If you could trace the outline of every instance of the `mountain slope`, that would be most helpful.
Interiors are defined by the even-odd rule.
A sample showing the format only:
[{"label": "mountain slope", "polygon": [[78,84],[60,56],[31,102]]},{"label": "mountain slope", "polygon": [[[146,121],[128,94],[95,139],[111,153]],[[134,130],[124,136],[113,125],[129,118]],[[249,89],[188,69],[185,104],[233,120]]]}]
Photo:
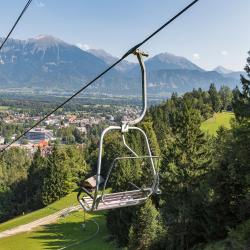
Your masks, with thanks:
[{"label": "mountain slope", "polygon": [[239,80],[240,79],[240,75],[245,75],[245,72],[243,71],[234,71],[227,69],[222,66],[219,66],[217,67],[213,70],[225,76],[226,77],[232,78],[236,80]]},{"label": "mountain slope", "polygon": [[[21,40],[10,39],[0,53],[0,86],[2,91],[21,91],[28,88],[33,93],[37,90],[50,93],[59,93],[68,94],[83,86],[87,81],[92,79],[105,69],[117,59],[103,50],[96,50],[84,51],[77,47],[66,43],[54,37],[45,35],[39,36],[25,41]],[[145,61],[149,83],[149,94],[165,97],[170,95],[173,91],[181,93],[200,87],[206,90],[213,81],[217,86],[226,85],[234,88],[239,81],[239,74],[234,72],[226,74],[219,73],[215,71],[205,71],[190,61],[183,57],[177,56],[167,53],[162,53]],[[86,92],[97,95],[140,95],[140,68],[137,64],[124,61],[106,74],[103,77],[88,88]]]},{"label": "mountain slope", "polygon": [[[104,50],[100,49],[90,49],[86,52],[88,52],[103,60],[103,61],[109,65],[113,64],[114,62],[118,60],[119,59],[115,57],[108,53]],[[115,68],[123,72],[127,71],[133,68],[137,64],[124,60],[123,61],[119,63]]]},{"label": "mountain slope", "polygon": [[196,70],[203,71],[203,69],[202,69],[190,61],[183,57],[172,55],[174,54],[166,53],[161,53],[147,60],[146,64],[150,69],[152,71],[166,69],[170,70],[177,69]]},{"label": "mountain slope", "polygon": [[226,67],[220,66],[218,66],[213,70],[221,74],[226,74],[233,73],[233,71],[225,68]]},{"label": "mountain slope", "polygon": [[236,81],[230,77],[226,77],[214,71],[187,70],[183,69],[178,69],[174,70],[166,70],[150,71],[148,79],[149,79],[149,92],[155,95],[159,95],[168,96],[173,92],[183,93],[192,90],[193,88],[197,88],[208,89],[211,83],[215,83],[218,88],[223,85],[226,85],[233,89],[236,85]]},{"label": "mountain slope", "polygon": [[107,64],[99,58],[74,46],[70,45],[50,36],[39,36],[39,37],[25,41],[9,39],[9,40],[0,54],[1,65],[0,66],[0,82],[1,86],[15,87],[30,86],[51,86],[51,84],[60,87],[73,87],[79,83],[87,80],[106,68]]}]

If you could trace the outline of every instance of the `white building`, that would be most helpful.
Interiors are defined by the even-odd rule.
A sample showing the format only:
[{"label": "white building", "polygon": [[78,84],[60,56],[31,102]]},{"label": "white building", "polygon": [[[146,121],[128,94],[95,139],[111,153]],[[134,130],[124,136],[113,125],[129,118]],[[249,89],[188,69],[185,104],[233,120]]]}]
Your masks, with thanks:
[{"label": "white building", "polygon": [[43,140],[47,141],[55,139],[53,136],[53,131],[51,130],[47,130],[43,128],[36,128],[31,130],[26,134],[26,138],[30,141],[43,141]]}]

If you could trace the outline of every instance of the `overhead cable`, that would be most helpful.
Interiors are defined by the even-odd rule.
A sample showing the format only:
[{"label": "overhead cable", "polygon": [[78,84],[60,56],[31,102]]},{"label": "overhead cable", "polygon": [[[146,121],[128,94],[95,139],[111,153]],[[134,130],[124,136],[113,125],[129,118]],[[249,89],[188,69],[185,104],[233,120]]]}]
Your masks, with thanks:
[{"label": "overhead cable", "polygon": [[16,20],[14,24],[7,35],[4,39],[1,45],[0,46],[0,51],[1,51],[3,47],[16,27],[20,20],[24,14],[26,10],[27,10],[30,5],[32,1],[33,0],[28,0],[28,1],[24,7],[20,14]]},{"label": "overhead cable", "polygon": [[161,26],[148,36],[141,42],[137,44],[130,49],[119,59],[102,72],[93,79],[86,84],[80,89],[67,99],[50,112],[48,113],[42,118],[33,125],[19,136],[12,141],[0,151],[1,152],[5,151],[8,148],[13,144],[19,140],[31,130],[38,126],[39,124],[45,120],[54,113],[61,108],[71,100],[87,88],[104,75],[117,65],[137,49],[140,47],[153,37],[170,24],[194,5],[200,0],[194,0],[188,5],[180,11],[177,14],[167,21]]}]

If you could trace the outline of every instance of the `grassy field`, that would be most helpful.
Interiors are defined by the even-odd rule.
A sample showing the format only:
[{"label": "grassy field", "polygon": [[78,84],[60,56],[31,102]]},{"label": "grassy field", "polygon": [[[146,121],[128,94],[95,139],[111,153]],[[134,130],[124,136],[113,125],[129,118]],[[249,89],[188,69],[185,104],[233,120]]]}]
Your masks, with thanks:
[{"label": "grassy field", "polygon": [[[71,250],[86,249],[108,249],[114,249],[113,244],[107,241],[108,235],[106,227],[105,213],[91,214],[86,214],[86,227],[83,229],[83,211],[79,212],[75,212],[64,218],[60,218],[56,223],[40,227],[31,232],[24,233],[9,237],[0,239],[0,250],[30,250],[53,249],[67,249]],[[19,225],[27,223],[43,217],[56,212],[66,207],[77,204],[76,199],[76,192],[69,195],[45,208],[36,211],[26,215],[18,217],[0,225],[0,231],[3,231]],[[99,231],[97,235],[95,235],[99,227]]]},{"label": "grassy field", "polygon": [[74,205],[78,205],[77,201],[76,200],[76,192],[74,192],[59,200],[44,208],[37,210],[26,215],[20,216],[4,223],[0,224],[0,232],[14,227],[20,225],[28,223],[54,213],[64,208]]},{"label": "grassy field", "polygon": [[0,111],[5,111],[11,108],[8,106],[0,106]]},{"label": "grassy field", "polygon": [[[30,250],[53,249],[62,249],[77,250],[84,249],[89,250],[100,249],[105,250],[114,249],[113,243],[108,242],[108,235],[105,223],[105,217],[103,214],[87,215],[86,218],[86,226],[84,229],[82,225],[83,221],[83,212],[75,212],[68,216],[59,220],[58,223],[54,224],[47,225],[39,228],[35,231],[16,235],[11,237],[0,239],[0,250]],[[98,228],[92,219],[94,219],[98,224],[100,231],[96,234]]]},{"label": "grassy field", "polygon": [[231,127],[230,122],[231,119],[234,118],[234,113],[230,112],[224,112],[220,113],[217,113],[211,118],[207,120],[202,123],[201,128],[203,131],[207,131],[208,133],[212,135],[216,135],[216,132],[220,126],[225,126],[223,127],[229,128]]}]

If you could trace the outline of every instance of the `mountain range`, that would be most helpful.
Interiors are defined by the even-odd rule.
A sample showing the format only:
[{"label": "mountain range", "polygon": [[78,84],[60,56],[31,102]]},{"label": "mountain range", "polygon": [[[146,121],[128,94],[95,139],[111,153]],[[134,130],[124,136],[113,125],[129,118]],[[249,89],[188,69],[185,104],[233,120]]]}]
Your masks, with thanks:
[{"label": "mountain range", "polygon": [[[13,90],[20,91],[25,88],[35,92],[40,90],[44,93],[48,92],[61,93],[70,93],[78,89],[118,59],[103,50],[96,50],[92,49],[85,51],[75,46],[48,35],[41,35],[27,40],[9,39],[0,53],[0,86],[3,91]],[[233,88],[239,83],[239,79],[241,72],[234,72],[226,69],[220,66],[211,71],[207,71],[198,66],[185,58],[168,53],[162,53],[148,59],[145,63],[147,68],[149,94],[158,97],[167,97],[173,92],[183,93],[194,88],[200,88],[207,89],[212,82],[218,87],[222,85],[226,85]],[[88,93],[99,95],[140,95],[140,70],[138,64],[124,60],[107,74],[95,83],[88,89]]]}]

